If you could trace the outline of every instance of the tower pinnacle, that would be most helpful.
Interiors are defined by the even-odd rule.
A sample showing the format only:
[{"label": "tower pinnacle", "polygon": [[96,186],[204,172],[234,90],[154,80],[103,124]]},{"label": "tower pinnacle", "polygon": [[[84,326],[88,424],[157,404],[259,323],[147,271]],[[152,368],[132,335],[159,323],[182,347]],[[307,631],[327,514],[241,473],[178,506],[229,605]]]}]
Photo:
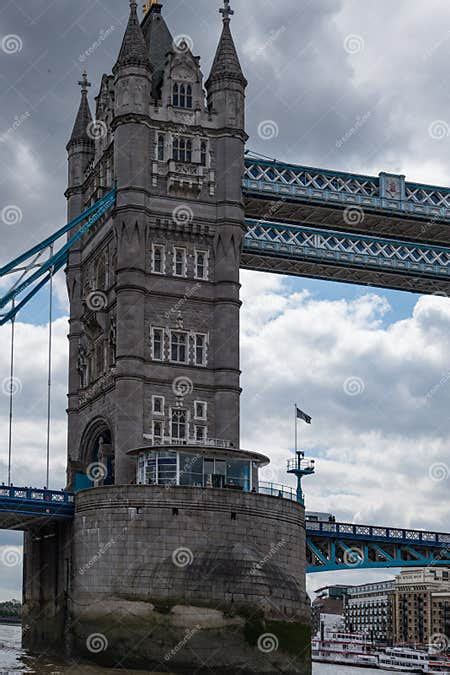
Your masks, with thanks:
[{"label": "tower pinnacle", "polygon": [[230,17],[235,14],[234,13],[230,6],[230,0],[224,0],[224,7],[219,9],[219,11],[223,16],[223,21],[226,22],[230,22]]},{"label": "tower pinnacle", "polygon": [[93,146],[93,140],[88,133],[88,128],[92,120],[87,93],[91,84],[88,80],[87,72],[84,71],[81,79],[78,83],[81,88],[81,100],[75,122],[70,140],[69,145],[76,143],[82,142]]},{"label": "tower pinnacle", "polygon": [[145,42],[141,27],[137,14],[137,0],[130,0],[130,14],[128,24],[124,36],[118,59],[113,69],[114,75],[119,67],[130,66],[143,66],[151,69],[151,65],[149,59]]},{"label": "tower pinnacle", "polygon": [[85,70],[82,75],[82,79],[77,84],[81,86],[81,90],[82,94],[86,93],[87,95],[88,88],[91,87],[91,83],[88,80],[88,78],[86,70]]}]

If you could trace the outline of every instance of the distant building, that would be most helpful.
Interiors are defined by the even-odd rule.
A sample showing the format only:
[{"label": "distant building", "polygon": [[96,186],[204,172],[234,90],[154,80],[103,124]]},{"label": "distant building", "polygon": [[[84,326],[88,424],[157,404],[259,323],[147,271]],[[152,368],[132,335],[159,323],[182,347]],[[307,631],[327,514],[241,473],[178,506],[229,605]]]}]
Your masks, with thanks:
[{"label": "distant building", "polygon": [[349,587],[346,597],[344,613],[345,627],[348,632],[359,632],[367,634],[370,638],[377,642],[392,644],[394,637],[393,627],[394,621],[394,603],[395,583],[394,580]]},{"label": "distant building", "polygon": [[448,569],[432,568],[405,570],[395,578],[395,630],[394,640],[398,644],[425,646],[434,642],[437,636],[445,635],[450,638],[450,573]]},{"label": "distant building", "polygon": [[327,623],[327,620],[322,617],[329,615],[335,617],[343,617],[344,611],[344,600],[347,592],[350,587],[346,585],[336,585],[332,586],[321,587],[314,592],[317,596],[312,603],[312,634],[314,635],[320,630],[321,624]]}]

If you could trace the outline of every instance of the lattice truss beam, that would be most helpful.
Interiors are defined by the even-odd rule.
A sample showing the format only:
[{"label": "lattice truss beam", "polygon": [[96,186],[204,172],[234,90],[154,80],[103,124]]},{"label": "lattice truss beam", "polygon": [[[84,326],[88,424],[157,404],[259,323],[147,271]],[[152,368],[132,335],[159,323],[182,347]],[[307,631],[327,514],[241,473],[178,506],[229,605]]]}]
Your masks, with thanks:
[{"label": "lattice truss beam", "polygon": [[342,266],[376,269],[410,275],[422,275],[432,279],[450,280],[450,248],[341,232],[303,226],[292,226],[278,223],[246,219],[247,228],[244,240],[244,253],[258,252],[266,255],[324,263],[332,263]]},{"label": "lattice truss beam", "polygon": [[351,569],[409,567],[440,566],[450,566],[450,535],[410,530],[402,530],[390,528],[378,528],[368,526],[320,523],[322,531],[318,530],[317,525],[308,523],[306,543],[307,549],[307,572],[316,572]]},{"label": "lattice truss beam", "polygon": [[405,182],[404,176],[382,173],[378,177],[374,177],[289,164],[275,160],[263,160],[247,156],[243,181],[244,192],[275,193],[288,195],[293,198],[320,200],[330,202],[354,203],[383,209],[409,213],[419,216],[436,216],[445,220],[450,220],[450,189],[446,188]]},{"label": "lattice truss beam", "polygon": [[[17,314],[38,292],[67,262],[70,248],[87,233],[114,204],[116,197],[116,189],[108,193],[80,215],[46,239],[30,249],[0,269],[0,326],[15,318]],[[68,239],[62,246],[57,243],[68,235]],[[55,253],[55,247],[60,246]]]}]

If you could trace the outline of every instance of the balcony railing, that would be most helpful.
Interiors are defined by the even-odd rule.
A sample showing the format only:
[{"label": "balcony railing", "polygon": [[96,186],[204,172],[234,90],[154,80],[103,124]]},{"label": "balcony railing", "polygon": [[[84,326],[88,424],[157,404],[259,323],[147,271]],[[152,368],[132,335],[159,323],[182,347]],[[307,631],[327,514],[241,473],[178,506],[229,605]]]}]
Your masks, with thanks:
[{"label": "balcony railing", "polygon": [[293,501],[297,501],[297,497],[296,490],[291,487],[275,483],[259,481],[258,489],[258,493],[275,497],[286,499]]}]

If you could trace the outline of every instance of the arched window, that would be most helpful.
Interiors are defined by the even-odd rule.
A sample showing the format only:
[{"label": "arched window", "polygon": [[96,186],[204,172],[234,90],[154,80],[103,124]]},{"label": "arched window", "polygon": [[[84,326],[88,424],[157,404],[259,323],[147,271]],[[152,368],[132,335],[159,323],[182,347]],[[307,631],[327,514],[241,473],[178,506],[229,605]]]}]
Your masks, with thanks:
[{"label": "arched window", "polygon": [[185,137],[178,137],[173,139],[173,160],[180,162],[192,162],[192,140]]},{"label": "arched window", "polygon": [[184,84],[181,84],[180,88],[180,92],[179,103],[180,107],[186,107],[186,89]]},{"label": "arched window", "polygon": [[206,141],[202,141],[201,143],[200,154],[201,165],[205,167],[206,167],[207,163],[207,145]]},{"label": "arched window", "polygon": [[179,105],[179,86],[176,82],[173,86],[173,106],[178,107]]},{"label": "arched window", "polygon": [[186,103],[186,107],[188,108],[192,108],[192,86],[190,85],[187,86]]},{"label": "arched window", "polygon": [[159,134],[158,137],[158,149],[157,153],[159,162],[160,161],[164,161],[165,149],[165,139],[163,134]]}]

